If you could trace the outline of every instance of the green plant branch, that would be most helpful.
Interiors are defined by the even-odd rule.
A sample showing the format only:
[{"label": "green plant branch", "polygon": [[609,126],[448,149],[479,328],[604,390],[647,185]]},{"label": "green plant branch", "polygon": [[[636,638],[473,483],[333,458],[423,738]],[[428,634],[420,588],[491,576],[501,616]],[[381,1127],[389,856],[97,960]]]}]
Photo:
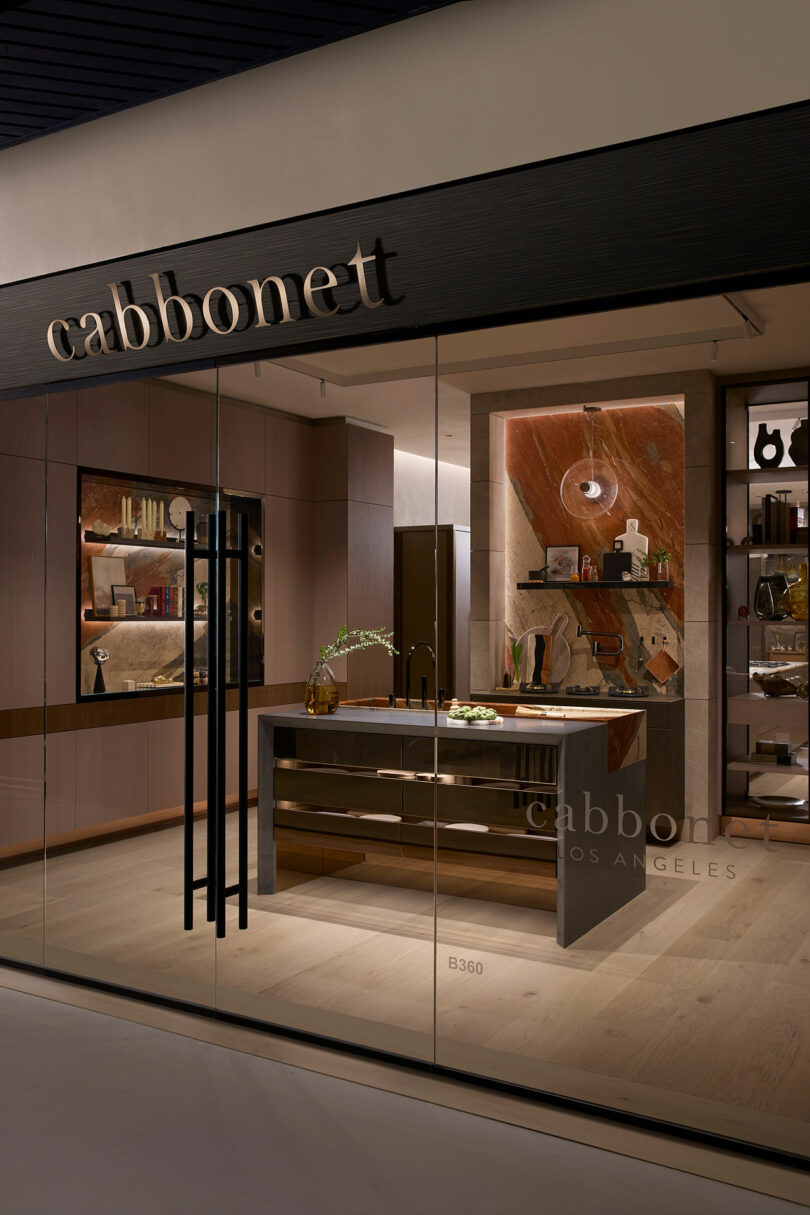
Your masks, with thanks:
[{"label": "green plant branch", "polygon": [[384,628],[364,629],[348,629],[345,625],[339,631],[335,640],[328,645],[320,647],[321,662],[325,662],[342,657],[351,653],[368,649],[378,645],[383,647],[392,657],[398,653],[392,642],[393,632],[388,632]]}]

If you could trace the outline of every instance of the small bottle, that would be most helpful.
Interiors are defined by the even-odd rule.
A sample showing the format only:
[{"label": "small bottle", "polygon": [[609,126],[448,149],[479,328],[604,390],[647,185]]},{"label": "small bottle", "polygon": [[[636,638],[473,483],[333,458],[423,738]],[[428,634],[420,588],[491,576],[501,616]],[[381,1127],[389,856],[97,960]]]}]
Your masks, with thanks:
[{"label": "small bottle", "polygon": [[592,567],[590,555],[586,555],[582,557],[581,572],[581,580],[583,583],[592,581]]},{"label": "small bottle", "polygon": [[798,580],[790,585],[787,596],[789,615],[796,620],[808,620],[808,564],[804,561],[800,566],[800,576]]}]

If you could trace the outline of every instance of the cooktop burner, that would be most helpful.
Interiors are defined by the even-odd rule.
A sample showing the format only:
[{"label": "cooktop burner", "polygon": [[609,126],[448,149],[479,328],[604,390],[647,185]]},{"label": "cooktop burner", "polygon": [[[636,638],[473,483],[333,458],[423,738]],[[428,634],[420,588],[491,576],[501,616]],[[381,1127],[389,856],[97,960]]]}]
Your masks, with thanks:
[{"label": "cooktop burner", "polygon": [[625,687],[613,686],[609,687],[608,694],[611,697],[625,697],[629,698],[648,697],[650,694],[650,688],[642,685],[634,687]]},{"label": "cooktop burner", "polygon": [[566,695],[571,696],[598,696],[600,693],[600,685],[571,685],[566,687]]},{"label": "cooktop burner", "polygon": [[559,682],[551,683],[534,683],[522,682],[520,685],[520,692],[541,693],[545,695],[559,693],[560,687]]}]

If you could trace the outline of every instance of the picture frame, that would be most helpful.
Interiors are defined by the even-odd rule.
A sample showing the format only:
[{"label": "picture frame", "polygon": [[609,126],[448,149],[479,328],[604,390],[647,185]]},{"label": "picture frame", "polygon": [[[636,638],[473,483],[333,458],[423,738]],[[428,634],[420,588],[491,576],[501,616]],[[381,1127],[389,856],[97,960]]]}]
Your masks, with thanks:
[{"label": "picture frame", "polygon": [[547,581],[556,582],[570,582],[573,574],[579,574],[580,558],[580,545],[549,545],[546,549]]},{"label": "picture frame", "polygon": [[126,608],[126,616],[134,616],[137,614],[136,601],[136,593],[135,588],[129,585],[111,585],[112,603],[116,605],[124,604]]},{"label": "picture frame", "polygon": [[107,612],[113,603],[111,587],[115,584],[126,585],[126,572],[124,559],[120,557],[111,557],[93,554],[90,558],[90,571],[93,608],[94,612]]}]

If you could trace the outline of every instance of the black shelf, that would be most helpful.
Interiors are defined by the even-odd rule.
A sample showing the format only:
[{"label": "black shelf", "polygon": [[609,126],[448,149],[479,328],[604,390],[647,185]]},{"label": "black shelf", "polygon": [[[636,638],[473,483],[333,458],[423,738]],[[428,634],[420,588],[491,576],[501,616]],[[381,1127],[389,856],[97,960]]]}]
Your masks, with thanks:
[{"label": "black shelf", "polygon": [[671,587],[673,583],[669,580],[653,581],[636,581],[613,580],[607,581],[572,582],[568,581],[524,582],[517,583],[517,589],[550,590],[591,589],[624,589],[629,590],[649,588],[655,588],[662,589]]},{"label": "black shelf", "polygon": [[[100,615],[87,608],[84,613],[84,620],[88,621],[112,624],[122,622],[158,623],[162,622],[180,624],[186,619],[182,616],[158,616],[136,615],[118,616]],[[195,615],[193,620],[207,623],[208,617]]]},{"label": "black shelf", "polygon": [[114,533],[106,536],[99,535],[89,530],[85,530],[83,537],[85,543],[136,547],[141,548],[152,548],[173,550],[181,553],[185,551],[185,542],[177,539],[155,540],[147,540],[136,537],[120,537]]}]

